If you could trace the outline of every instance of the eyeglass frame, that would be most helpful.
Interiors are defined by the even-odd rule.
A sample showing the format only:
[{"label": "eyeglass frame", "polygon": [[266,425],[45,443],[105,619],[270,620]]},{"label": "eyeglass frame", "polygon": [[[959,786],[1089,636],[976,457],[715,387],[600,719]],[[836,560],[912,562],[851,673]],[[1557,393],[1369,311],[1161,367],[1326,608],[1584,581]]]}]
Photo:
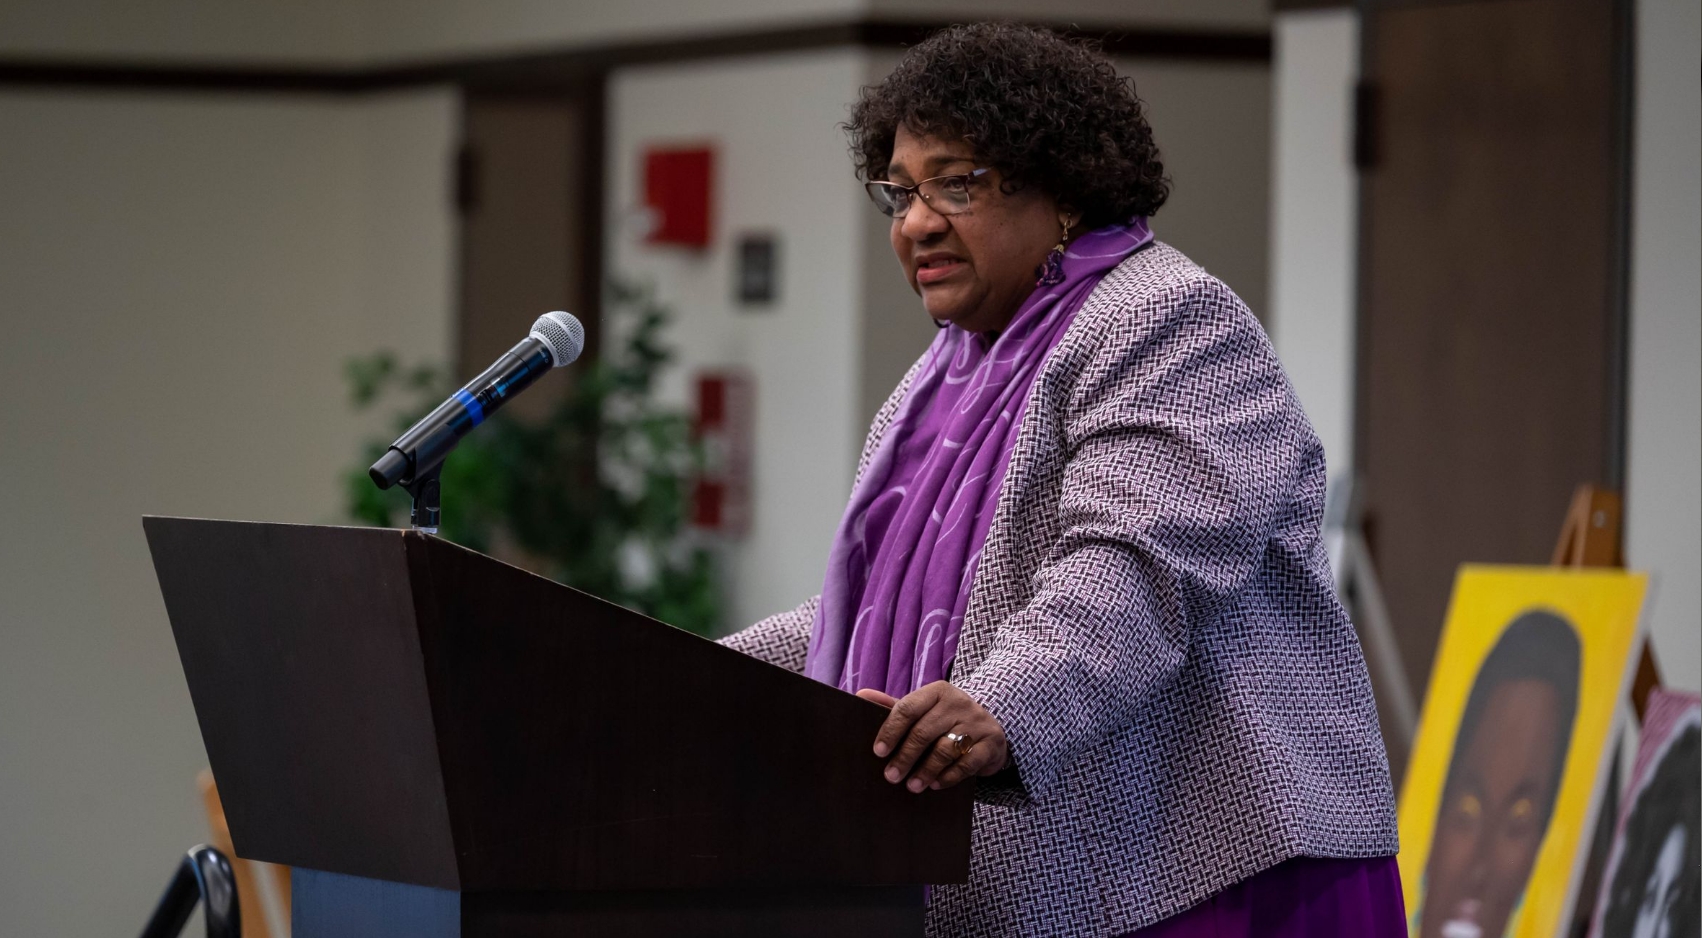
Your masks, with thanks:
[{"label": "eyeglass frame", "polygon": [[887,217],[895,220],[903,218],[911,208],[908,202],[903,213],[885,213],[881,200],[875,196],[876,187],[905,191],[912,199],[919,198],[933,211],[943,216],[949,216],[963,213],[970,207],[966,200],[964,208],[951,211],[941,211],[920,189],[925,185],[947,179],[963,179],[967,199],[969,184],[991,172],[991,168],[981,167],[962,173],[944,174],[924,179],[908,186],[887,180],[872,180],[864,184],[865,190],[877,208]]}]

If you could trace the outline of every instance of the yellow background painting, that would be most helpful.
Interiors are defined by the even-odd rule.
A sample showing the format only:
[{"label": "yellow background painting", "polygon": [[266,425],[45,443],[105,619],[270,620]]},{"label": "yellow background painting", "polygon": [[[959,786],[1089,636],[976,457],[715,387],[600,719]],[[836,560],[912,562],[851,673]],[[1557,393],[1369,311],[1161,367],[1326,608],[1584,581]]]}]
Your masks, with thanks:
[{"label": "yellow background painting", "polygon": [[1560,934],[1573,873],[1582,863],[1580,845],[1611,755],[1605,751],[1621,702],[1626,696],[1647,576],[1618,570],[1572,570],[1549,567],[1465,565],[1457,577],[1401,795],[1399,812],[1400,868],[1412,935],[1417,935],[1425,897],[1424,877],[1458,728],[1479,669],[1507,626],[1524,613],[1547,610],[1571,622],[1581,645],[1580,685],[1576,715],[1553,813],[1520,902],[1503,933],[1512,938],[1551,938]]}]

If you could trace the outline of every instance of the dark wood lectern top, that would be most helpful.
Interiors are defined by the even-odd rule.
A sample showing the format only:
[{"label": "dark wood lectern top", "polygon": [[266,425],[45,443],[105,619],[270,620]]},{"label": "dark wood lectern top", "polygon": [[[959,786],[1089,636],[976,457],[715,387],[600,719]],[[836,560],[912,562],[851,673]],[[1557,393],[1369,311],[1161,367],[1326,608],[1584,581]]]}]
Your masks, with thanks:
[{"label": "dark wood lectern top", "polygon": [[445,541],[413,532],[150,517],[143,524],[235,848],[245,857],[370,878],[466,891],[676,889],[733,886],[961,882],[968,876],[970,787],[913,795],[885,781],[869,747],[886,711],[871,703]]}]

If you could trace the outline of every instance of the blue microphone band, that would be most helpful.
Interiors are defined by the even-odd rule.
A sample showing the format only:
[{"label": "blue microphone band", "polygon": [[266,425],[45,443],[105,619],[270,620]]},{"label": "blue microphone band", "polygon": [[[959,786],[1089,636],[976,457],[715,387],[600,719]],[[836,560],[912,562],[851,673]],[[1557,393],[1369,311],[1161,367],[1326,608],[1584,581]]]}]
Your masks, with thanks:
[{"label": "blue microphone band", "polygon": [[454,393],[453,398],[465,408],[471,420],[473,428],[479,426],[485,419],[484,409],[477,399],[464,388]]}]

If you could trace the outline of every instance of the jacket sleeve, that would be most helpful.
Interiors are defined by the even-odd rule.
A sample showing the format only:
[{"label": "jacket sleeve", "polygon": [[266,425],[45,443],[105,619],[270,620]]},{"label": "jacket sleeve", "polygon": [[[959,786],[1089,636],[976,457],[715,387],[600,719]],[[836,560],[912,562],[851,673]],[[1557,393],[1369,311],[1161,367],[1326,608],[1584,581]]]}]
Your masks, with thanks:
[{"label": "jacket sleeve", "polygon": [[719,639],[719,643],[764,661],[798,673],[803,671],[812,627],[820,598],[818,594],[793,610],[773,615],[737,632]]},{"label": "jacket sleeve", "polygon": [[1056,790],[1071,764],[1096,744],[1127,726],[1155,689],[1169,681],[1188,657],[1191,632],[1220,614],[1259,567],[1306,441],[1312,438],[1267,339],[1247,308],[1221,282],[1202,276],[1157,302],[1140,303],[1120,316],[1072,389],[1065,413],[1065,455],[1058,504],[1059,536],[1039,565],[1029,601],[999,625],[986,657],[957,684],[1002,722],[1016,769],[994,778],[990,796],[1002,785],[1019,797],[1044,798]]}]

